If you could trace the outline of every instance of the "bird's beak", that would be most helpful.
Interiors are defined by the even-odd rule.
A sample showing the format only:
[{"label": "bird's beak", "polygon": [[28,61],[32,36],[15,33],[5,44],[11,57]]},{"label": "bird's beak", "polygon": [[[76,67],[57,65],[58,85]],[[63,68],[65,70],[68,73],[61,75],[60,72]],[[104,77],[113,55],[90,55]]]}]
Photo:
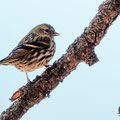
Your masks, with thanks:
[{"label": "bird's beak", "polygon": [[56,32],[54,32],[54,36],[59,36],[60,34]]}]

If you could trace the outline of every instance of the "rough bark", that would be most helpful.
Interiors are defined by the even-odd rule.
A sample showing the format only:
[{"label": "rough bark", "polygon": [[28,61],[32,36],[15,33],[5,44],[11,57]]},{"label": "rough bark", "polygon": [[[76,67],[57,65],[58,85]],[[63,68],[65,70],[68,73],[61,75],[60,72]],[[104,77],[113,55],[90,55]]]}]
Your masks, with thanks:
[{"label": "rough bark", "polygon": [[99,8],[98,12],[91,22],[90,23],[88,27],[86,27],[82,35],[75,40],[74,43],[71,44],[67,50],[66,54],[63,55],[59,60],[55,61],[53,65],[49,68],[45,70],[41,76],[36,76],[36,77],[33,81],[28,83],[24,86],[22,87],[18,90],[21,95],[20,96],[13,104],[0,115],[0,120],[19,120],[27,111],[30,108],[34,105],[38,103],[42,100],[47,97],[52,90],[56,88],[57,84],[58,86],[60,82],[62,82],[65,77],[69,75],[72,71],[76,69],[76,67],[80,62],[84,62],[90,66],[94,64],[98,61],[98,59],[94,51],[95,46],[97,46],[106,33],[108,28],[109,28],[113,21],[116,19],[120,12],[120,0],[107,0],[101,4]]}]

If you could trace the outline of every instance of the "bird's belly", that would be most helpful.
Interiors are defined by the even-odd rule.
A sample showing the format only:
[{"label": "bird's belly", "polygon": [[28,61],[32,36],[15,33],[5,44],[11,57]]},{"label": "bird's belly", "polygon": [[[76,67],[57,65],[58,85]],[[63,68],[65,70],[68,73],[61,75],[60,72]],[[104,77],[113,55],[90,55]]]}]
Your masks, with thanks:
[{"label": "bird's belly", "polygon": [[47,52],[44,54],[42,54],[37,57],[34,56],[33,59],[28,60],[24,60],[23,62],[23,60],[19,63],[14,64],[14,66],[22,71],[27,72],[31,72],[48,64],[48,63],[52,58],[54,54],[55,51],[50,51],[52,52]]}]

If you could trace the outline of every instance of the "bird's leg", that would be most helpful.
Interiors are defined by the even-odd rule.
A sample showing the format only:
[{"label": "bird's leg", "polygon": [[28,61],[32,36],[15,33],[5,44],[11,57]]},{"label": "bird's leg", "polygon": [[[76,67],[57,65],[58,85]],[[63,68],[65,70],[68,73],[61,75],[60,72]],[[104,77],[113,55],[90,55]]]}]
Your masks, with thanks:
[{"label": "bird's leg", "polygon": [[26,71],[27,81],[28,82],[30,82],[30,78],[29,80],[28,75]]}]

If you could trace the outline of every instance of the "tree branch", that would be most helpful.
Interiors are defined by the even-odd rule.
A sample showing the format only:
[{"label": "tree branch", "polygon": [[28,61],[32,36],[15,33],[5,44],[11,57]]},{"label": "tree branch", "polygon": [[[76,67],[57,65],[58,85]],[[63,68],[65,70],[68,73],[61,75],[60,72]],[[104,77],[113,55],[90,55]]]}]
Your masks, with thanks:
[{"label": "tree branch", "polygon": [[97,46],[106,33],[108,28],[109,28],[113,21],[116,19],[120,12],[120,0],[107,0],[101,5],[100,6],[97,15],[95,16],[89,25],[84,31],[82,35],[75,40],[69,47],[66,54],[65,54],[50,67],[51,68],[46,69],[41,76],[36,76],[36,77],[33,81],[28,83],[24,86],[22,87],[13,95],[12,100],[18,95],[18,99],[5,111],[0,115],[0,120],[19,120],[27,111],[30,108],[34,105],[38,103],[42,100],[47,97],[52,90],[55,89],[59,82],[62,82],[65,77],[69,75],[72,71],[76,69],[76,67],[80,62],[84,62],[90,66],[94,64],[98,61],[98,59],[94,51],[95,46]]}]

